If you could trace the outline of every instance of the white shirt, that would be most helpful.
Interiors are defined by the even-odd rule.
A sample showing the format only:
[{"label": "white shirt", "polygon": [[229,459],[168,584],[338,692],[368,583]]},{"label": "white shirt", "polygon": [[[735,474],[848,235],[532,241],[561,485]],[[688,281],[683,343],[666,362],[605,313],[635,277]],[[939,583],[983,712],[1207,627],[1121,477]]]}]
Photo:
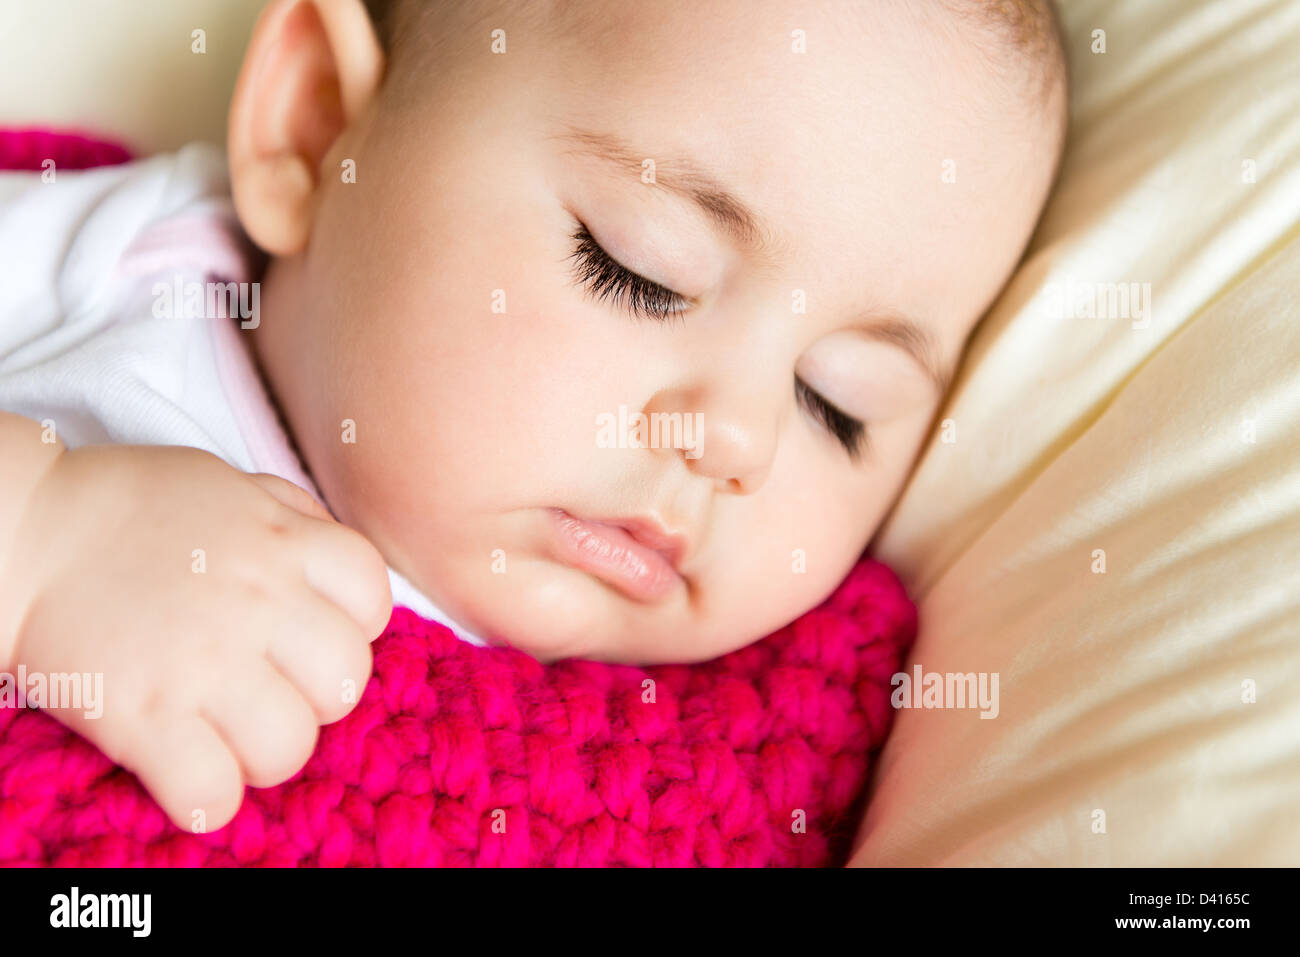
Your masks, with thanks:
[{"label": "white shirt", "polygon": [[[207,450],[243,472],[268,472],[294,482],[325,504],[298,457],[261,382],[242,332],[260,323],[257,254],[237,224],[223,154],[213,146],[195,143],[179,152],[121,166],[78,172],[57,172],[50,183],[39,173],[6,174],[0,182],[0,409],[46,423],[70,447],[104,443],[188,446]],[[394,602],[448,626],[462,639],[481,646],[486,642],[449,618],[399,573],[388,569]],[[217,318],[231,302],[237,306],[233,318]]]}]

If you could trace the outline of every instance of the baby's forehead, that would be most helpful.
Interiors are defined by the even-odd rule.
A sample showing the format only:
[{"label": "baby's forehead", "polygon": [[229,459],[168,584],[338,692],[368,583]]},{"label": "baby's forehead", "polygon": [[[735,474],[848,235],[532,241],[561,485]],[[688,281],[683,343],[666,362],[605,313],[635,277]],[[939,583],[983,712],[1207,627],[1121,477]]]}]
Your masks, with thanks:
[{"label": "baby's forehead", "polygon": [[[958,1],[838,3],[827,0],[694,3],[687,0],[606,4],[558,0],[543,5],[478,3],[454,15],[454,38],[464,39],[451,81],[447,61],[411,72],[445,79],[439,94],[464,96],[469,85],[486,84],[475,108],[476,122],[501,132],[482,139],[483,162],[514,162],[529,147],[528,128],[554,134],[576,119],[597,135],[609,133],[628,145],[620,193],[602,194],[597,208],[606,222],[619,218],[608,210],[628,197],[620,221],[633,222],[650,212],[678,244],[686,234],[663,203],[667,191],[637,189],[646,158],[672,177],[671,156],[699,157],[773,229],[785,275],[803,274],[825,290],[859,289],[868,267],[874,293],[914,315],[940,314],[947,303],[978,304],[991,296],[989,276],[1006,274],[1018,256],[1023,222],[1035,219],[1053,167],[1051,123],[1038,111],[1007,108],[1014,67],[991,68],[989,48],[1016,38],[966,14]],[[406,44],[430,26],[428,5],[417,4],[422,18],[404,23]],[[511,11],[544,7],[566,15],[539,23]],[[583,181],[574,192],[598,189]]]},{"label": "baby's forehead", "polygon": [[[732,59],[738,72],[726,78],[728,87],[744,86],[749,69],[778,54],[792,95],[800,94],[804,71],[799,64],[846,53],[862,64],[860,88],[852,71],[843,77],[837,96],[875,95],[867,60],[879,56],[882,42],[923,52],[975,47],[979,57],[948,59],[995,70],[1003,87],[996,109],[1041,113],[1068,80],[1062,28],[1052,0],[709,0],[657,0],[653,4],[582,0],[365,0],[389,59],[389,74],[405,87],[420,86],[420,78],[436,79],[458,54],[472,53],[475,65],[490,69],[490,57],[522,53],[553,59],[545,70],[582,74],[581,62],[589,57],[617,60],[624,73],[639,64],[652,72],[657,62],[671,62],[689,72],[700,65],[689,61],[738,49],[742,54]],[[703,107],[725,112],[727,102],[712,89],[694,90]],[[925,60],[904,61],[902,80],[914,80]],[[977,96],[954,99],[953,108],[966,107]]]}]

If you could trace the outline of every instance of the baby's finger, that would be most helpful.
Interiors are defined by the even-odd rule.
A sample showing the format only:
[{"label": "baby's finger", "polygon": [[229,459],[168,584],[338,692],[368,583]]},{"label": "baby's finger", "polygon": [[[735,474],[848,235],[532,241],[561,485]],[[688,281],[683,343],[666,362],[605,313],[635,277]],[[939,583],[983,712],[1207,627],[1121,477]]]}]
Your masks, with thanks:
[{"label": "baby's finger", "polygon": [[136,774],[142,784],[178,828],[195,833],[211,832],[227,824],[236,814],[244,797],[244,783],[238,762],[227,743],[204,719],[195,714],[177,718],[149,719],[131,729],[131,741],[113,758]]},{"label": "baby's finger", "polygon": [[285,623],[275,627],[267,647],[266,657],[299,691],[313,707],[319,724],[331,724],[350,712],[359,700],[372,671],[372,655],[369,642],[359,626],[347,613],[309,588],[303,588],[300,601],[285,601]]},{"label": "baby's finger", "polygon": [[305,765],[315,748],[320,728],[313,709],[288,679],[263,658],[241,671],[238,678],[215,685],[205,697],[201,712],[232,750],[249,784],[255,787],[270,787],[289,779]]},{"label": "baby's finger", "polygon": [[292,482],[270,473],[252,473],[246,476],[283,504],[307,516],[329,522],[336,521],[326,508],[304,489]]},{"label": "baby's finger", "polygon": [[392,597],[386,563],[373,545],[360,534],[342,525],[309,523],[310,527],[304,558],[304,575],[310,587],[349,614],[361,628],[367,640],[374,640],[383,632],[392,614]]}]

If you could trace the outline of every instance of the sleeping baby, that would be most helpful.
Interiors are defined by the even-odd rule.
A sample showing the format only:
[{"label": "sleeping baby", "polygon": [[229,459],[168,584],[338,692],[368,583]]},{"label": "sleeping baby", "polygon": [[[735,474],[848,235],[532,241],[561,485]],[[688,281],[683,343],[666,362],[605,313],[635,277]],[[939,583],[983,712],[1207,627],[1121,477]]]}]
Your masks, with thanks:
[{"label": "sleeping baby", "polygon": [[922,448],[970,333],[1011,275],[1032,234],[1058,168],[1066,127],[1066,66],[1048,0],[619,0],[272,0],[255,27],[229,114],[227,153],[203,147],[79,174],[53,168],[1,182],[0,435],[0,671],[103,674],[102,716],[51,706],[50,712],[134,773],[178,825],[227,823],[248,785],[270,786],[290,778],[310,757],[320,729],[354,707],[394,602],[444,622],[468,642],[513,646],[545,662],[571,657],[645,665],[713,659],[773,632],[826,599],[863,554]]}]

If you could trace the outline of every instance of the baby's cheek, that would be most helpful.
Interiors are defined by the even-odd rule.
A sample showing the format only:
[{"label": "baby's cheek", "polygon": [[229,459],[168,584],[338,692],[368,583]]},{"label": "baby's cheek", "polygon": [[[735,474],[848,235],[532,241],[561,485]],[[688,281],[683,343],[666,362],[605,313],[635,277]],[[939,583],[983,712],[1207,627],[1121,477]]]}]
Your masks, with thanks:
[{"label": "baby's cheek", "polygon": [[455,584],[458,599],[465,603],[470,616],[485,623],[479,632],[495,644],[507,644],[547,663],[571,656],[624,663],[635,662],[635,647],[645,621],[638,623],[623,599],[615,597],[602,585],[570,569],[523,554],[504,556],[500,574],[463,574]]},{"label": "baby's cheek", "polygon": [[841,582],[859,556],[861,535],[844,516],[798,508],[758,529],[755,535],[722,551],[708,574],[700,574],[696,629],[708,644],[711,657],[726,653],[780,629],[822,601]]}]

